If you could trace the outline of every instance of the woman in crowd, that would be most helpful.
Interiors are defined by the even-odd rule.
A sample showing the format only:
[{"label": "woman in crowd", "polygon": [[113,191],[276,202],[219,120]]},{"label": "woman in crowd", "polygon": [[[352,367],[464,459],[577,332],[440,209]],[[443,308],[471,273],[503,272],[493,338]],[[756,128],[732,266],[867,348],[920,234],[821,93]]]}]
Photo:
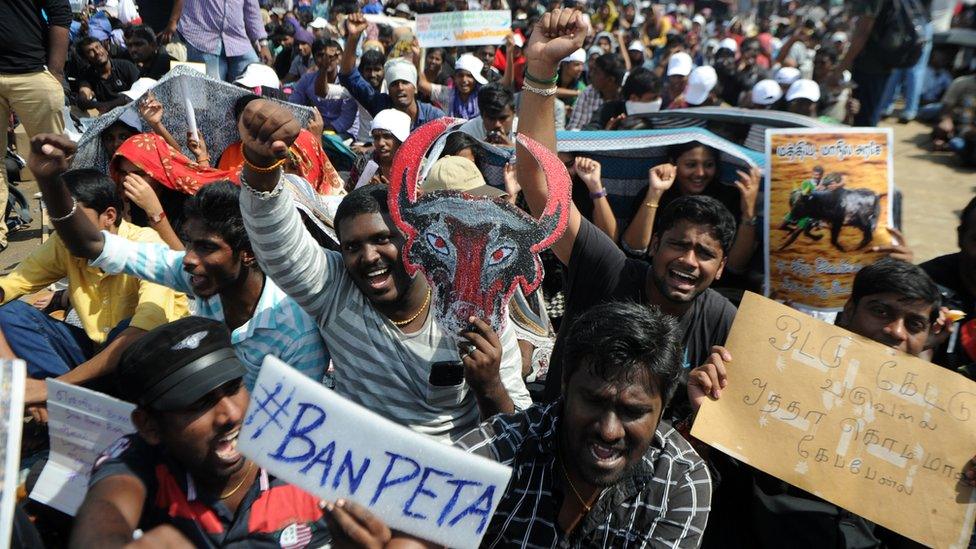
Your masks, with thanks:
[{"label": "woman in crowd", "polygon": [[579,95],[586,86],[583,76],[586,54],[583,49],[579,49],[567,58],[563,59],[558,70],[558,78],[556,96],[566,104],[567,111],[573,107]]},{"label": "woman in crowd", "polygon": [[423,95],[430,97],[432,103],[441,106],[448,116],[466,119],[472,119],[478,117],[480,113],[477,100],[478,92],[488,81],[482,74],[484,66],[483,62],[473,54],[462,54],[455,63],[453,77],[453,87],[433,83],[426,77],[426,69],[421,66],[421,56],[418,52],[420,46],[414,45],[414,59],[417,66],[418,78],[417,90]]},{"label": "woman in crowd", "polygon": [[734,242],[728,256],[727,267],[734,272],[743,272],[747,267],[755,247],[758,221],[756,205],[762,173],[757,167],[747,172],[737,170],[737,179],[732,187],[720,181],[721,168],[718,150],[696,142],[672,146],[669,152],[671,163],[657,166],[650,170],[648,188],[639,208],[623,235],[621,245],[629,253],[642,256],[648,253],[652,239],[656,213],[680,196],[705,195],[718,199],[740,221]]}]

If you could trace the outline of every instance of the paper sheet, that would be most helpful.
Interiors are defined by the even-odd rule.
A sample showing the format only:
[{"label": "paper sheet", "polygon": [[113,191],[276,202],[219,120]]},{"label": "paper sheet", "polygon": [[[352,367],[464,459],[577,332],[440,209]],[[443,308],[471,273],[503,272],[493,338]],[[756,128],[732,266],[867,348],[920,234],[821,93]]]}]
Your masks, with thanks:
[{"label": "paper sheet", "polygon": [[17,490],[23,420],[26,366],[23,360],[0,360],[0,453],[0,516],[0,546],[9,543]]},{"label": "paper sheet", "polygon": [[976,517],[976,492],[961,481],[962,468],[976,453],[976,384],[963,376],[823,322],[755,294],[745,294],[726,344],[734,359],[728,367],[728,384],[718,401],[706,401],[697,416],[692,435],[727,454],[876,523],[931,547],[967,547]]}]

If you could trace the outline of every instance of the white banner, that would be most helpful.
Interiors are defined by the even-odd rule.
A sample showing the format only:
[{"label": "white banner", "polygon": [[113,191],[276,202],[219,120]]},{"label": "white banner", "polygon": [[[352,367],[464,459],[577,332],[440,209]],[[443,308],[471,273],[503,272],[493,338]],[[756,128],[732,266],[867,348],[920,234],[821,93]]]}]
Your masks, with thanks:
[{"label": "white banner", "polygon": [[511,31],[511,12],[507,10],[489,10],[487,11],[461,11],[426,14],[419,14],[416,18],[416,34],[422,48],[482,45],[488,44],[495,45],[501,44]]}]

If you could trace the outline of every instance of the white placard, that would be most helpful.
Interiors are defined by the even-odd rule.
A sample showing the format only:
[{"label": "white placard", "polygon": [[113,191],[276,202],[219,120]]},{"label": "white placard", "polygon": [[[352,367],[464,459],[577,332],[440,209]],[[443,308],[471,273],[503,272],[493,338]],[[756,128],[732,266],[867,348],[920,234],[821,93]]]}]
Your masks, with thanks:
[{"label": "white placard", "polygon": [[511,472],[508,467],[436,441],[394,423],[338,395],[270,355],[263,362],[239,438],[238,446],[241,452],[275,475],[325,500],[348,499],[368,507],[392,528],[450,547],[477,547],[507,485]]},{"label": "white placard", "polygon": [[34,500],[73,516],[83,501],[86,493],[92,467],[102,451],[122,436],[136,432],[130,418],[134,405],[85,388],[47,379],[48,397],[47,403],[50,444],[50,456],[30,496]]},{"label": "white placard", "polygon": [[24,360],[0,360],[0,452],[4,452],[0,457],[0,546],[9,544],[18,483],[18,471],[20,462],[21,442],[23,419],[26,366]]},{"label": "white placard", "polygon": [[500,45],[511,32],[511,12],[507,10],[486,10],[484,11],[462,11],[422,14],[416,16],[416,35],[422,48],[483,45]]}]

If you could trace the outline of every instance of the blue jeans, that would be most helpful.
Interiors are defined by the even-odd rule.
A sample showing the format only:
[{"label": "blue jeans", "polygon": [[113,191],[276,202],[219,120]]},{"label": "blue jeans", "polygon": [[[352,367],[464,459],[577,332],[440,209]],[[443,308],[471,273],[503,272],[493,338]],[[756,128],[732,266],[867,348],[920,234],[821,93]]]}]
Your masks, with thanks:
[{"label": "blue jeans", "polygon": [[[90,358],[95,354],[97,346],[87,335],[83,329],[52,318],[31,305],[19,300],[14,300],[0,307],[0,328],[14,354],[26,362],[28,377],[35,379],[40,379],[62,375]],[[127,318],[109,332],[107,342],[118,336],[130,324]]]},{"label": "blue jeans", "polygon": [[198,49],[184,39],[187,50],[187,61],[205,63],[208,76],[223,81],[232,82],[241,75],[248,65],[261,62],[258,56],[252,49],[240,56],[225,56],[222,43],[220,53],[216,54],[207,53]]},{"label": "blue jeans", "polygon": [[905,106],[901,113],[899,118],[911,120],[917,117],[920,100],[924,84],[925,71],[931,54],[932,47],[933,27],[929,22],[924,29],[928,40],[916,65],[907,68],[895,69],[889,78],[881,104],[883,113],[891,113],[896,93],[900,90],[905,102]]}]

